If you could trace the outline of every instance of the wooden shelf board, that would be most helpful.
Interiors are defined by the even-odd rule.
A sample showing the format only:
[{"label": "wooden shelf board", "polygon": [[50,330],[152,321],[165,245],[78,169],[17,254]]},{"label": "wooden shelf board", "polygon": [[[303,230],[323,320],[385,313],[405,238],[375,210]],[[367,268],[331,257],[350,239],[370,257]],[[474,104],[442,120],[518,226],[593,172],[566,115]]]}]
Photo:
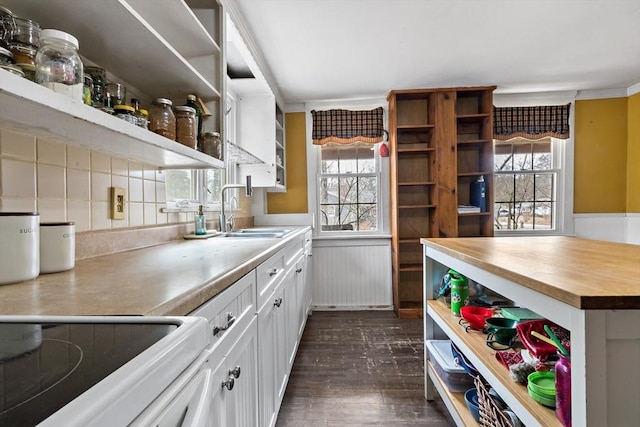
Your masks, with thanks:
[{"label": "wooden shelf board", "polygon": [[470,177],[484,175],[491,175],[494,173],[491,171],[476,171],[472,172],[463,172],[457,173],[457,176],[460,177]]},{"label": "wooden shelf board", "polygon": [[397,311],[398,318],[423,318],[423,309],[418,301],[414,304],[416,306],[420,305],[420,308],[413,307],[414,303],[410,303],[405,301],[400,301],[400,307]]},{"label": "wooden shelf board", "polygon": [[400,186],[419,186],[429,185],[433,185],[437,184],[433,181],[414,181],[412,182],[398,182],[397,185]]},{"label": "wooden shelf board", "polygon": [[472,140],[467,140],[457,141],[458,146],[459,145],[478,145],[490,143],[494,143],[492,139],[476,139]]},{"label": "wooden shelf board", "polygon": [[400,243],[420,243],[420,238],[402,238],[397,240]]},{"label": "wooden shelf board", "polygon": [[402,205],[398,206],[398,209],[417,209],[434,208],[438,206],[434,204],[420,204],[418,205]]},{"label": "wooden shelf board", "polygon": [[474,122],[483,120],[490,117],[490,113],[481,113],[479,114],[475,114],[459,115],[456,117],[458,122]]},{"label": "wooden shelf board", "polygon": [[[528,419],[546,427],[561,426],[560,422],[555,415],[554,409],[540,405],[528,395],[526,386],[512,381],[506,368],[495,359],[495,352],[488,347],[485,342],[485,335],[478,331],[465,332],[458,323],[459,318],[452,315],[450,309],[440,302],[435,300],[428,300],[427,305],[427,312],[439,326],[470,360],[482,375],[496,390],[505,401],[525,424],[529,425]],[[479,364],[473,359],[478,359]]]},{"label": "wooden shelf board", "polygon": [[420,153],[435,152],[436,150],[435,148],[425,147],[424,148],[418,147],[412,147],[410,148],[400,148],[396,149],[397,153]]},{"label": "wooden shelf board", "polygon": [[483,216],[492,216],[493,214],[493,212],[470,212],[466,213],[458,213],[458,217],[464,217]]},{"label": "wooden shelf board", "polygon": [[423,264],[419,263],[417,264],[400,264],[399,269],[399,271],[423,271]]},{"label": "wooden shelf board", "polygon": [[424,125],[400,125],[396,127],[396,131],[401,133],[404,132],[410,132],[429,131],[435,128],[435,125],[431,124],[425,124],[427,125],[422,124]]},{"label": "wooden shelf board", "polygon": [[465,426],[472,427],[479,426],[479,423],[475,421],[465,402],[464,396],[465,392],[451,392],[436,372],[430,360],[427,362],[428,374],[443,401],[457,424],[462,424]]}]

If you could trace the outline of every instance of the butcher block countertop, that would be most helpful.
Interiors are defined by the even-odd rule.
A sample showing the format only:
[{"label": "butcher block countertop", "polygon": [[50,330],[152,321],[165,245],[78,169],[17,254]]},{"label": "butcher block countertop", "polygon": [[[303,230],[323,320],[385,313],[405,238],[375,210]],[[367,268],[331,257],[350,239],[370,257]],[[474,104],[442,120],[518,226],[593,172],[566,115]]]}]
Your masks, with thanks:
[{"label": "butcher block countertop", "polygon": [[580,309],[640,309],[640,246],[559,236],[542,236],[536,237],[441,238],[422,238],[421,242],[427,249],[431,248],[484,270],[561,301]]},{"label": "butcher block countertop", "polygon": [[78,261],[73,269],[65,272],[41,275],[33,280],[0,286],[0,315],[148,315],[159,316],[187,314],[218,294],[273,255],[289,241],[304,232],[308,227],[291,233],[282,238],[238,238],[216,237],[204,240],[183,240],[162,245]]}]

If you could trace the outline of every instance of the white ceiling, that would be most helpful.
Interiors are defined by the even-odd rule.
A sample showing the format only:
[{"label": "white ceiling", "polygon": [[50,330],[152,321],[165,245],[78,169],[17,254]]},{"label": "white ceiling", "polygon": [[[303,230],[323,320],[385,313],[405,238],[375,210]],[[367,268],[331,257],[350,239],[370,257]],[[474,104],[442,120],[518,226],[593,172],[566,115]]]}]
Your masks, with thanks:
[{"label": "white ceiling", "polygon": [[271,74],[284,101],[290,103],[342,99],[385,97],[391,89],[486,85],[498,85],[497,93],[522,93],[548,91],[611,89],[627,88],[640,82],[640,0],[235,0],[244,21],[266,63],[265,75]]}]

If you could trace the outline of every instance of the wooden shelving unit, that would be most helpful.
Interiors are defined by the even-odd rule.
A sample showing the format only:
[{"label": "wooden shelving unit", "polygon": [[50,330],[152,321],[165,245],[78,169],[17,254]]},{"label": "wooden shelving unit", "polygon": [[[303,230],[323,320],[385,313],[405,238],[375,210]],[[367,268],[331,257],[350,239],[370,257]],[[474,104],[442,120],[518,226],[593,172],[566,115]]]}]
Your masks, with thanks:
[{"label": "wooden shelving unit", "polygon": [[451,392],[436,372],[431,362],[432,361],[427,361],[427,374],[433,383],[440,396],[444,396],[443,401],[457,425],[463,425],[471,427],[479,426],[468,409],[464,397],[464,392]]},{"label": "wooden shelving unit", "polygon": [[[420,237],[493,236],[492,191],[493,150],[492,141],[492,93],[495,87],[425,89],[392,91],[388,97],[389,107],[391,199],[392,261],[394,308],[399,317],[419,317],[423,316],[422,301],[422,269],[411,267],[421,263]],[[458,205],[470,205],[470,184],[484,176],[487,187],[487,212],[458,215]]]}]

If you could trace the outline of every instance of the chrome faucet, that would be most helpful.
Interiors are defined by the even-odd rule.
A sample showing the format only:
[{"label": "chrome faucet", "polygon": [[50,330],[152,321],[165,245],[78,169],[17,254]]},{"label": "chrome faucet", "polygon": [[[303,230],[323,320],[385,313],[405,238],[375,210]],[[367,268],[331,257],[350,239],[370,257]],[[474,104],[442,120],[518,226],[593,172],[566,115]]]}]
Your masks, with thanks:
[{"label": "chrome faucet", "polygon": [[219,219],[220,225],[220,231],[223,232],[229,231],[227,229],[227,220],[225,214],[225,190],[232,188],[245,188],[245,193],[249,198],[252,194],[253,189],[251,185],[251,175],[246,175],[246,184],[228,184],[223,186],[221,192],[221,206]]}]

